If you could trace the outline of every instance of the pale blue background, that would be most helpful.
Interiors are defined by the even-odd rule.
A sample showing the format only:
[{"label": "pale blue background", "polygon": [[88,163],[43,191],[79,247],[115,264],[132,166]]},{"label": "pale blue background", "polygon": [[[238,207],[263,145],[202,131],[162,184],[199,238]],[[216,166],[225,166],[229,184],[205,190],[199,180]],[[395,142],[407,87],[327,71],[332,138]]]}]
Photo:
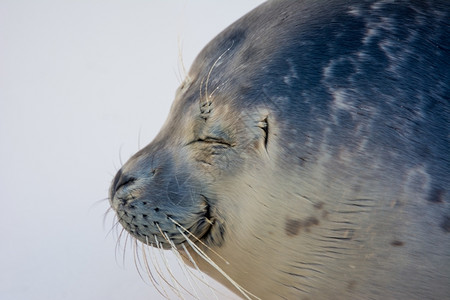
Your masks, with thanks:
[{"label": "pale blue background", "polygon": [[139,278],[133,262],[131,252],[126,253],[125,267],[122,266],[121,251],[115,258],[115,237],[107,234],[111,226],[112,214],[106,220],[106,227],[102,226],[103,215],[109,205],[107,201],[95,203],[106,198],[109,185],[114,173],[121,165],[119,157],[124,161],[138,149],[138,144],[145,145],[155,136],[165,119],[176,89],[182,78],[179,49],[187,69],[200,49],[220,31],[258,4],[261,0],[243,1],[41,1],[0,0],[0,269],[0,299],[161,299],[153,288],[147,285]]}]

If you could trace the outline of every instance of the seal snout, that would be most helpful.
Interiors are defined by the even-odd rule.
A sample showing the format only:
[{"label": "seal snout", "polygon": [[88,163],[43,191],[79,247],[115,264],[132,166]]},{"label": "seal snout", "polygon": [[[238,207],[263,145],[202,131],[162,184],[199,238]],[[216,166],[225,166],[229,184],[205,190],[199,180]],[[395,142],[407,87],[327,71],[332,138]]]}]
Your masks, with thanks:
[{"label": "seal snout", "polygon": [[186,242],[187,237],[195,237],[194,242],[201,238],[207,238],[214,221],[207,198],[200,193],[201,189],[200,184],[191,173],[186,172],[183,165],[174,165],[172,156],[167,153],[156,159],[153,150],[149,147],[146,152],[133,157],[118,171],[113,180],[110,189],[110,205],[116,213],[119,222],[131,235],[144,243],[160,247],[167,248]]}]

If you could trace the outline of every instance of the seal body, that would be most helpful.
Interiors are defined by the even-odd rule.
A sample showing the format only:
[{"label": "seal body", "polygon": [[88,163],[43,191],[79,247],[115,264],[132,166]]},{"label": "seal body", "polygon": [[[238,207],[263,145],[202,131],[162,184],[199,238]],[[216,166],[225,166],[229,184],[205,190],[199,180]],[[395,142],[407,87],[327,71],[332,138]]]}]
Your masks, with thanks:
[{"label": "seal body", "polygon": [[222,32],[202,50],[177,94],[168,119],[154,141],[134,155],[116,175],[110,190],[110,202],[124,228],[140,241],[186,252],[195,245],[227,274],[226,278],[202,255],[190,250],[191,259],[200,269],[246,297],[268,299],[444,299],[450,296],[450,84],[450,5],[448,1],[320,1],[275,1],[264,3]]}]

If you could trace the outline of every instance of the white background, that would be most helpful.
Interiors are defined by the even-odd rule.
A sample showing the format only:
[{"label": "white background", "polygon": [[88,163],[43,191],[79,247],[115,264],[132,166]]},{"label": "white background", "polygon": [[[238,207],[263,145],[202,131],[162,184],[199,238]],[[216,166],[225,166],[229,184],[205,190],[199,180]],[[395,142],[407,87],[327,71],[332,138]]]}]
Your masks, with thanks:
[{"label": "white background", "polygon": [[[141,147],[150,142],[165,120],[176,89],[183,77],[181,57],[187,69],[200,49],[220,31],[262,1],[206,1],[40,1],[0,0],[0,272],[0,299],[161,299],[151,285],[147,285],[139,276],[134,265],[131,251],[125,252],[125,263],[122,262],[123,246],[115,253],[116,238],[108,232],[112,225],[112,214],[108,215],[103,227],[103,216],[108,207],[107,195],[109,184],[119,166]],[[170,255],[176,273],[176,260]],[[218,298],[227,299],[229,295]]]}]

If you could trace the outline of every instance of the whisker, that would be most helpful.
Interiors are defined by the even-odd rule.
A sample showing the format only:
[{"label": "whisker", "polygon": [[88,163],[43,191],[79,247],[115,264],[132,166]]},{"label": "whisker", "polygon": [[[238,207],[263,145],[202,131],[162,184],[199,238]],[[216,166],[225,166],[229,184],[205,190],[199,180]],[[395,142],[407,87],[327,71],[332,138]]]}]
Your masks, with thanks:
[{"label": "whisker", "polygon": [[[109,214],[112,210],[112,207],[109,207],[106,211],[103,216],[102,224],[103,226],[103,230],[105,230],[106,226],[105,227],[106,221],[106,219]],[[108,232],[107,237],[108,235],[109,234],[111,230]]]},{"label": "whisker", "polygon": [[[154,260],[153,263],[154,267],[155,265],[155,270],[160,278],[173,290],[175,288],[165,277],[162,271],[162,269],[159,263],[158,264],[158,260]],[[155,248],[159,250],[159,253],[162,249],[161,243],[158,240],[156,235],[154,235],[155,240],[156,244],[156,247],[149,248],[151,249],[155,249]],[[150,257],[156,258],[156,256],[154,255]]]},{"label": "whisker", "polygon": [[[187,74],[183,58],[182,50],[183,50],[182,44],[180,36],[179,35],[177,39],[178,49],[178,59],[179,57],[178,65],[179,77],[180,75],[181,79],[185,78],[187,75]],[[180,64],[181,66],[181,71],[180,68]]]},{"label": "whisker", "polygon": [[145,282],[145,279],[141,272],[142,264],[139,258],[138,249],[138,243],[137,239],[134,239],[133,253],[134,263],[138,273],[141,279]]},{"label": "whisker", "polygon": [[205,88],[205,95],[208,103],[210,96],[208,96],[208,88],[210,76],[212,72],[216,65],[225,54],[232,48],[234,44],[234,40],[233,39],[231,46],[222,53],[216,60],[213,64],[209,71],[206,79]]},{"label": "whisker", "polygon": [[[180,293],[180,291],[179,287],[185,288],[177,281],[175,277],[171,271],[169,266],[168,261],[164,253],[165,252],[163,248],[162,243],[158,243],[159,254],[163,262],[167,272],[169,273],[172,284],[169,286],[171,287],[173,292],[178,295],[179,298],[183,299],[183,297]],[[163,235],[163,236],[166,240],[165,234],[162,231],[158,224],[156,222],[156,225],[159,229]],[[156,235],[155,238],[156,240]]]},{"label": "whisker", "polygon": [[[118,233],[117,231],[119,227],[118,225],[120,224],[119,220],[117,220],[117,216],[115,215],[114,215],[111,228],[107,233],[106,236],[107,237],[115,231],[116,235],[115,234],[116,240],[118,237]],[[103,222],[103,227],[105,227],[106,219],[106,213]],[[107,214],[109,212],[108,210]]]},{"label": "whisker", "polygon": [[163,232],[158,223],[155,222],[155,224],[158,229],[165,240],[170,244],[170,241],[168,237],[165,232]]},{"label": "whisker", "polygon": [[142,243],[141,243],[144,262],[144,266],[149,279],[157,291],[162,296],[167,299],[169,299],[169,298],[166,292],[165,294],[164,288],[162,292],[159,287],[160,285],[154,276],[152,271],[151,270],[150,265],[148,261],[147,256],[148,255],[145,249],[147,247],[153,247],[152,245],[154,244],[150,243],[147,236],[146,235],[146,240],[147,244]]},{"label": "whisker", "polygon": [[122,228],[122,231],[125,230],[123,227],[120,226],[120,221],[118,216],[116,215],[114,215],[112,225],[113,233],[115,234],[115,238],[118,239],[119,239],[119,230]]},{"label": "whisker", "polygon": [[119,264],[118,257],[119,249],[121,246],[121,237],[125,230],[123,227],[119,235],[116,240],[115,251],[115,259],[117,264]]},{"label": "whisker", "polygon": [[91,204],[90,208],[92,208],[100,204],[104,203],[104,202],[109,200],[109,197],[105,197],[107,198],[104,198],[97,200],[92,204]]},{"label": "whisker", "polygon": [[209,96],[210,99],[216,91],[221,87],[228,83],[229,81],[230,83],[230,79],[227,80],[216,87],[213,91]]},{"label": "whisker", "polygon": [[199,288],[196,282],[194,280],[194,283],[197,288],[197,289],[194,286],[191,280],[191,276],[192,274],[188,272],[186,265],[186,264],[183,263],[183,260],[180,253],[173,242],[174,241],[170,241],[171,245],[171,249],[172,253],[176,256],[177,260],[177,262],[182,271],[184,276],[185,276],[195,295],[186,290],[188,293],[196,299],[201,299],[198,294],[197,290]]},{"label": "whisker", "polygon": [[169,265],[168,260],[165,254],[165,251],[162,247],[159,252],[160,252],[160,256],[162,259],[167,272],[168,272],[169,275],[175,289],[174,288],[174,292],[178,295],[179,298],[184,299],[184,298],[180,291],[180,288],[183,289],[190,294],[190,292],[181,284],[179,282],[173,274]]},{"label": "whisker", "polygon": [[[123,255],[122,257],[123,265],[125,265],[126,251],[127,244],[129,240],[129,236],[130,237],[132,236],[126,231],[125,231],[126,233],[124,245]],[[123,230],[122,232],[124,232]]]},{"label": "whisker", "polygon": [[253,299],[249,296],[252,296],[257,299],[261,299],[245,289],[237,283],[225,272],[211,259],[208,257],[206,253],[202,250],[193,242],[187,237],[181,229],[182,228],[177,228],[178,230],[183,236],[189,244],[194,251],[207,262],[226,278],[237,290],[241,292],[241,293],[246,299],[250,300]]},{"label": "whisker", "polygon": [[120,145],[119,150],[119,160],[121,168],[123,166],[123,162],[121,154],[123,145],[124,144]]},{"label": "whisker", "polygon": [[[158,262],[157,258],[156,260],[156,255],[154,251],[157,251],[154,249],[158,247],[154,245],[153,244],[152,242],[151,246],[146,247],[151,250],[148,252],[151,252],[150,257],[152,260],[152,264],[159,278],[166,284],[170,286],[170,285],[165,278],[161,272],[158,268],[160,268]],[[170,298],[167,293],[166,289],[165,289],[163,284],[160,284],[160,286],[164,293],[166,299],[170,299]]]},{"label": "whisker", "polygon": [[[161,251],[161,255],[165,258],[164,262],[166,262],[166,268],[168,272],[174,281],[184,290],[190,295],[194,297],[195,297],[192,293],[179,282],[173,274],[170,269],[170,266],[167,264],[167,260],[164,254],[164,251]],[[164,238],[171,246],[171,250],[174,251],[179,254],[174,243],[172,242],[166,232],[163,232],[158,223],[156,223],[156,225],[159,230]],[[181,259],[181,258],[182,257],[178,258]],[[192,288],[192,283],[191,286]]]},{"label": "whisker", "polygon": [[140,142],[141,134],[141,129],[143,128],[139,127],[138,134],[138,152],[141,148]]},{"label": "whisker", "polygon": [[194,266],[195,268],[201,276],[203,278],[199,278],[199,277],[194,275],[196,278],[209,287],[211,291],[217,300],[219,299],[215,292],[213,291],[215,290],[210,284],[203,272],[201,272],[197,264],[186,247],[184,243],[180,244],[182,245],[183,249],[188,256],[189,260]]}]

